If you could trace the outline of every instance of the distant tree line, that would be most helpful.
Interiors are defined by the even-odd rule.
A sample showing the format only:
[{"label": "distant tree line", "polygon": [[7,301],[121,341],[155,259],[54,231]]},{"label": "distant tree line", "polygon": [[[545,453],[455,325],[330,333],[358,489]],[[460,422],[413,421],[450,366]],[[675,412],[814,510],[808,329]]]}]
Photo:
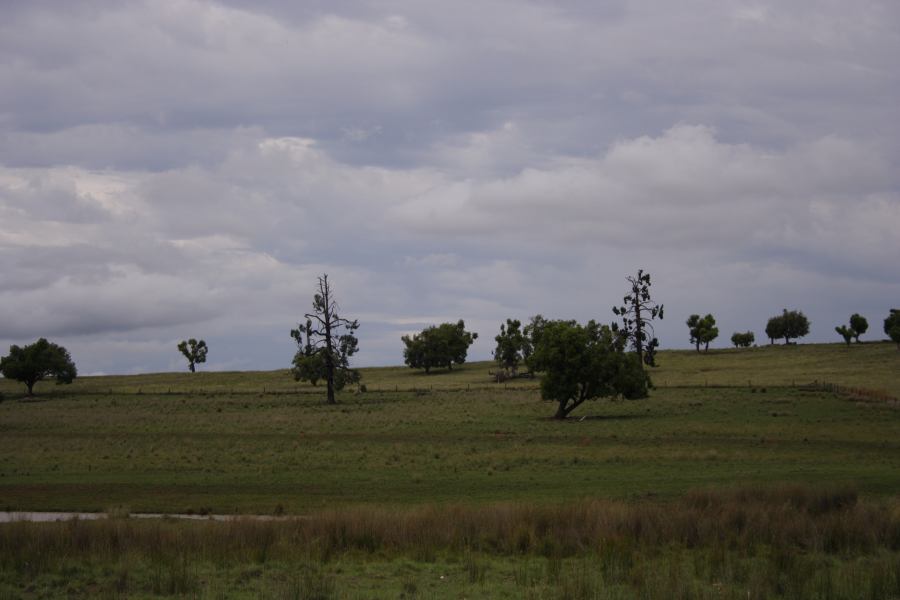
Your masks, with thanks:
[{"label": "distant tree line", "polygon": [[[651,275],[640,269],[635,276],[625,277],[629,287],[622,304],[611,309],[620,320],[607,326],[591,320],[584,326],[572,320],[549,320],[535,314],[526,325],[514,318],[501,324],[493,355],[502,378],[517,377],[524,366],[528,375],[542,371],[541,391],[544,398],[558,402],[556,418],[563,418],[588,399],[619,396],[629,399],[645,397],[653,384],[644,367],[654,365],[659,342],[654,332],[653,321],[664,317],[664,307],[650,298]],[[328,403],[336,403],[335,391],[360,380],[360,373],[349,366],[349,358],[359,350],[355,334],[360,322],[341,317],[327,273],[318,278],[318,291],[314,294],[312,312],[304,314],[305,321],[290,332],[297,345],[292,370],[295,379],[312,383],[326,382]],[[466,362],[468,349],[479,335],[466,329],[463,319],[429,326],[415,334],[402,336],[405,365],[429,373],[436,368],[451,369]],[[25,347],[11,346],[8,355],[0,358],[0,376],[24,383],[30,397],[37,382],[53,376],[60,383],[72,383],[78,372],[67,350],[42,338]],[[783,339],[785,344],[808,335],[811,323],[801,310],[786,310],[768,320],[765,330],[771,344]],[[713,314],[691,314],[686,322],[690,341],[699,353],[720,335]],[[176,345],[188,362],[189,371],[195,372],[196,365],[205,362],[209,350],[205,341],[192,338]],[[866,318],[854,312],[848,324],[834,327],[848,345],[869,330]],[[882,329],[900,350],[900,309],[891,309]],[[732,333],[731,342],[737,348],[748,348],[756,342],[753,331]]]}]

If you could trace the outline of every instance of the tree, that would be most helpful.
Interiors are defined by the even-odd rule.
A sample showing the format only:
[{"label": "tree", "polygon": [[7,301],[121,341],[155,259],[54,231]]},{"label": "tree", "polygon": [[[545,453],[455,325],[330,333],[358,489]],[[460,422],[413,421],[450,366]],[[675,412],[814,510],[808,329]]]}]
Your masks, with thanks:
[{"label": "tree", "polygon": [[806,316],[800,311],[793,310],[789,311],[785,309],[782,314],[783,326],[782,336],[785,340],[785,344],[789,344],[791,339],[797,339],[805,336],[809,333],[810,323]]},{"label": "tree", "polygon": [[[298,345],[298,349],[292,361],[292,372],[296,381],[308,381],[314,386],[326,377],[325,364],[322,353],[316,352],[310,340],[309,333],[312,329],[312,321],[307,319],[305,327],[292,330],[291,333]],[[306,334],[305,343],[302,337]]]},{"label": "tree", "polygon": [[503,369],[507,375],[516,376],[519,366],[531,355],[531,341],[522,329],[521,322],[516,319],[507,319],[505,324],[501,324],[500,333],[495,337],[496,347],[494,351],[494,357],[499,367]]},{"label": "tree", "polygon": [[888,335],[890,339],[898,345],[898,349],[900,349],[900,309],[890,309],[889,316],[884,321],[884,332]]},{"label": "tree", "polygon": [[800,311],[790,311],[784,309],[782,315],[770,318],[766,327],[766,334],[770,338],[770,342],[774,344],[774,339],[784,338],[786,345],[790,344],[790,340],[803,337],[809,333],[810,322],[805,315]]},{"label": "tree", "polygon": [[620,330],[617,324],[613,324],[612,329],[614,333],[621,335],[632,344],[640,363],[655,366],[655,356],[659,342],[655,335],[652,321],[657,318],[663,319],[664,307],[651,300],[649,289],[651,285],[650,274],[639,270],[636,277],[628,276],[626,279],[631,286],[630,293],[623,297],[623,306],[613,308],[613,313],[622,318],[622,326]]},{"label": "tree", "polygon": [[[528,341],[525,348],[529,355],[533,352],[533,350],[539,342],[545,326],[548,322],[540,313],[531,317],[528,324],[524,327],[523,332]],[[527,363],[528,356],[524,357]]]},{"label": "tree", "polygon": [[181,341],[177,346],[178,350],[183,354],[188,361],[188,367],[191,372],[195,372],[195,364],[205,363],[208,351],[208,347],[204,340],[197,340],[192,338],[186,341]]},{"label": "tree", "polygon": [[704,343],[704,350],[708,352],[708,347],[710,342],[717,338],[719,331],[716,326],[716,322],[713,316],[709,314],[701,318],[698,314],[692,314],[686,322],[689,329],[691,343],[695,344],[698,353],[700,350],[700,345]]},{"label": "tree", "polygon": [[564,419],[576,408],[586,401],[595,398],[623,396],[628,399],[645,398],[652,383],[642,366],[638,355],[626,352],[627,340],[607,326],[590,321],[585,327],[573,321],[547,321],[545,325],[540,340],[529,360],[529,369],[545,373],[541,381],[541,394],[544,399],[557,402],[556,419]]},{"label": "tree", "polygon": [[731,337],[732,344],[737,348],[747,348],[754,344],[755,336],[751,330],[743,333],[735,332]]},{"label": "tree", "polygon": [[318,290],[313,299],[313,311],[304,315],[306,322],[291,330],[291,335],[299,346],[293,360],[293,374],[296,380],[310,380],[314,385],[320,378],[327,383],[327,404],[336,404],[335,391],[342,389],[348,383],[358,382],[360,378],[359,372],[349,367],[349,358],[358,351],[358,341],[354,334],[360,325],[357,320],[351,320],[341,317],[338,313],[339,308],[334,298],[333,290],[326,273],[318,278]]},{"label": "tree", "polygon": [[77,375],[77,369],[68,351],[64,347],[48,342],[45,338],[41,338],[34,343],[23,347],[12,345],[8,356],[0,358],[0,373],[3,377],[21,382],[27,386],[27,396],[33,396],[33,388],[36,383],[49,377],[55,377],[58,384],[71,384]]},{"label": "tree", "polygon": [[770,341],[770,345],[774,345],[776,339],[783,337],[783,321],[780,315],[769,319],[765,328],[765,332]]},{"label": "tree", "polygon": [[854,336],[854,331],[850,328],[844,325],[834,327],[835,331],[842,336],[846,344],[849,346]]},{"label": "tree", "polygon": [[424,369],[427,375],[433,367],[445,367],[451,371],[453,364],[462,364],[466,361],[468,347],[478,338],[478,333],[466,331],[464,320],[460,319],[456,324],[450,323],[443,323],[438,326],[429,326],[419,333],[411,336],[405,335],[401,338],[404,343],[404,361],[410,368]]},{"label": "tree", "polygon": [[859,336],[865,333],[868,328],[868,323],[865,317],[862,316],[855,312],[850,318],[849,324],[854,336],[856,342],[860,344]]}]

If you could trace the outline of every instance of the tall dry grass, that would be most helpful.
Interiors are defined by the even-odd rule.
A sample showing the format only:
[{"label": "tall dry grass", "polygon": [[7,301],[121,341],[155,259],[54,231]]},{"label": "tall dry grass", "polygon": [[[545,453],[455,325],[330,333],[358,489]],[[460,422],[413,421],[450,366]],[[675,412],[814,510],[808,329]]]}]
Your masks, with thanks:
[{"label": "tall dry grass", "polygon": [[344,552],[406,553],[425,559],[437,552],[480,552],[506,555],[523,554],[565,557],[583,553],[671,547],[737,550],[764,546],[773,552],[810,552],[844,555],[900,550],[900,505],[895,501],[861,500],[852,489],[826,490],[797,486],[762,489],[752,488],[691,493],[676,501],[663,503],[586,500],[559,504],[429,505],[413,508],[360,507],[326,511],[303,518],[273,521],[243,519],[227,522],[201,522],[151,521],[123,518],[55,523],[13,523],[0,526],[0,567],[30,570],[45,568],[58,561],[87,556],[112,558],[130,554],[162,561],[189,555],[193,560],[263,562],[270,559],[325,558]]}]

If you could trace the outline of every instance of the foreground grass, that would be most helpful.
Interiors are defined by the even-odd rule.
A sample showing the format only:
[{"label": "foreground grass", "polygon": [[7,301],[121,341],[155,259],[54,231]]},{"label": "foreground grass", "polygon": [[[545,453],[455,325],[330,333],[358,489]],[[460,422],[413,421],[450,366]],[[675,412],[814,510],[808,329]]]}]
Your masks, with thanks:
[{"label": "foreground grass", "polygon": [[46,524],[18,523],[0,527],[0,598],[79,597],[138,598],[174,595],[203,598],[590,598],[649,599],[692,598],[891,599],[900,595],[900,506],[893,502],[859,500],[853,490],[789,487],[693,493],[672,502],[585,501],[556,504],[428,505],[410,509],[361,508],[325,511],[299,520],[268,522],[195,523],[122,519]]}]

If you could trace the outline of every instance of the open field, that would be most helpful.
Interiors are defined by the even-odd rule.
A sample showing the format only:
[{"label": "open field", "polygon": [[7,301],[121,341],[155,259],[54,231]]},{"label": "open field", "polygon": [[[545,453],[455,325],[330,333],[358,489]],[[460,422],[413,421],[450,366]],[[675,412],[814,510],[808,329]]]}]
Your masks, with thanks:
[{"label": "open field", "polygon": [[115,521],[74,524],[16,524],[0,526],[0,597],[140,597],[429,598],[895,598],[900,595],[900,410],[895,402],[842,395],[803,386],[815,380],[900,395],[900,353],[890,344],[765,347],[743,351],[663,352],[653,376],[658,386],[649,400],[586,403],[564,423],[550,419],[555,407],[540,400],[536,379],[492,384],[486,362],[428,376],[403,368],[363,369],[367,393],[342,392],[337,406],[323,406],[323,390],[295,384],[287,372],[170,374],[80,378],[73,386],[37,385],[37,399],[22,402],[20,385],[0,379],[0,510],[97,510],[124,507],[126,511],[312,515],[302,521],[228,524]]},{"label": "open field", "polygon": [[[841,366],[848,352],[841,345],[777,347],[704,355],[688,352],[664,352],[656,378],[659,387],[647,401],[587,403],[566,422],[549,420],[554,408],[540,400],[536,380],[519,380],[509,385],[490,383],[486,362],[428,376],[403,368],[363,370],[369,393],[342,393],[338,406],[324,406],[320,390],[295,384],[285,372],[173,374],[85,378],[68,387],[40,383],[36,401],[0,403],[0,509],[98,511],[116,505],[149,512],[210,511],[228,513],[302,513],[319,508],[364,503],[478,502],[516,500],[554,501],[580,497],[671,497],[699,487],[766,482],[830,482],[855,484],[863,494],[888,495],[900,491],[900,411],[889,402],[853,402],[836,394],[783,385],[824,379],[830,368],[836,383],[865,383],[893,391],[900,368],[900,353],[890,344],[859,345],[852,370]],[[711,387],[745,381],[744,359],[753,363],[753,386]],[[4,380],[7,398],[21,389]],[[683,387],[702,378],[710,387]]]}]

